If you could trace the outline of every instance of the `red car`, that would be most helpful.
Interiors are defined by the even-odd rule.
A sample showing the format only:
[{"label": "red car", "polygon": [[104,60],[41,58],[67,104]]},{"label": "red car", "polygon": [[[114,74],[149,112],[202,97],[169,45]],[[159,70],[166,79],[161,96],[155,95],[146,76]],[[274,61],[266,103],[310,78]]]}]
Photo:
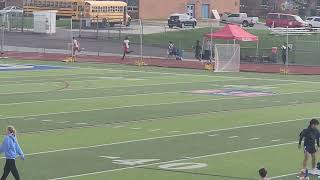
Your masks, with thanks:
[{"label": "red car", "polygon": [[284,27],[295,28],[306,27],[308,24],[299,17],[300,16],[295,15],[278,13],[269,13],[267,16],[266,22],[266,26],[271,27]]}]

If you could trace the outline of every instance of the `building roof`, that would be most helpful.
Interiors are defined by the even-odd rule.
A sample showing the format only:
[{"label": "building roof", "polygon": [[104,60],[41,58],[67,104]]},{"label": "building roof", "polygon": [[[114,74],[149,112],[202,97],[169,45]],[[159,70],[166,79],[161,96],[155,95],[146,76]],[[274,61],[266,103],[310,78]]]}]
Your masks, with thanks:
[{"label": "building roof", "polygon": [[85,1],[86,4],[89,4],[95,6],[127,6],[127,3],[120,1]]}]

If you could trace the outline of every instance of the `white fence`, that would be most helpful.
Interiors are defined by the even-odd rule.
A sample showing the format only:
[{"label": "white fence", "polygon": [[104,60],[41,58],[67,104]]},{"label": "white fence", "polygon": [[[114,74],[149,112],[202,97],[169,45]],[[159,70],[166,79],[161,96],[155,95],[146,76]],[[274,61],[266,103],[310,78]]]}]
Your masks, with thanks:
[{"label": "white fence", "polygon": [[320,32],[320,28],[269,28],[269,31],[270,29],[272,35],[278,35],[282,36],[287,35],[306,35],[319,34]]}]

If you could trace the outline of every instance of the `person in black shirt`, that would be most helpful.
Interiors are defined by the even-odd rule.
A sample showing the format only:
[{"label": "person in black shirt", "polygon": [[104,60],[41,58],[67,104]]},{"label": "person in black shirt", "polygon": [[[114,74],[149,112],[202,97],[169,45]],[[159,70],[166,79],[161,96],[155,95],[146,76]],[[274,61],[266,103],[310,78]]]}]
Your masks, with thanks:
[{"label": "person in black shirt", "polygon": [[[300,134],[299,143],[299,150],[301,147],[301,143],[304,138],[304,152],[303,169],[306,169],[307,167],[307,162],[310,155],[311,155],[312,159],[312,166],[313,170],[316,169],[316,159],[315,155],[319,147],[319,132],[317,128],[318,124],[319,126],[319,121],[316,119],[312,119],[309,124],[308,128],[304,129]],[[315,143],[317,143],[317,148],[315,147]]]}]

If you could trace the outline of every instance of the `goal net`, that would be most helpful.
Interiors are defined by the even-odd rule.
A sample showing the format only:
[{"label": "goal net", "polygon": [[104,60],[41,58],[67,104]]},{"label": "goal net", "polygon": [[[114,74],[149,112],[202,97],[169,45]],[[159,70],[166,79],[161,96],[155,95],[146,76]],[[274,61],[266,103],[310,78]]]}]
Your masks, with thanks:
[{"label": "goal net", "polygon": [[240,70],[240,45],[238,44],[216,44],[215,47],[215,72],[239,72]]}]

